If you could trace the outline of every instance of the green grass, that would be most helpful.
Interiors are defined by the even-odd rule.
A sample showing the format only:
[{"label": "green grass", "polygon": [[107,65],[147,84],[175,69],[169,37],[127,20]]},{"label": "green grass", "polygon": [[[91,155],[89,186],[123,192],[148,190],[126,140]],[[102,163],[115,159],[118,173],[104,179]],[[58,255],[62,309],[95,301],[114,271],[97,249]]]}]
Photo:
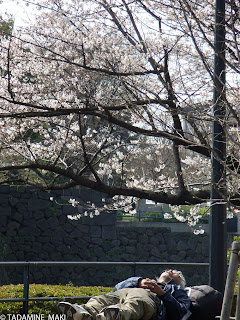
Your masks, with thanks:
[{"label": "green grass", "polygon": [[[60,300],[61,301],[66,300],[72,303],[76,303],[81,304],[87,302],[83,300],[74,299],[74,297],[83,296],[90,296],[104,294],[110,292],[114,289],[110,287],[88,287],[84,286],[78,287],[74,286],[70,283],[69,285],[53,285],[31,284],[29,288],[29,297],[57,297],[59,301],[35,301],[29,302],[29,314],[39,314],[48,315],[57,314],[57,305]],[[23,298],[23,287],[22,283],[17,285],[5,285],[0,287],[0,299],[13,298]],[[23,302],[8,302],[4,303],[0,302],[0,315],[3,314],[5,315],[10,314],[22,314]],[[73,297],[69,300],[65,299],[65,297]]]},{"label": "green grass", "polygon": [[[113,287],[102,287],[98,286],[94,287],[89,287],[85,286],[79,287],[74,286],[70,283],[69,285],[53,285],[31,284],[29,290],[29,297],[58,297],[60,301],[66,300],[72,303],[76,303],[81,304],[87,302],[87,300],[74,299],[74,297],[83,296],[93,296],[107,293],[113,291]],[[34,302],[29,302],[29,315],[42,315],[46,316],[53,315],[57,314],[57,307],[58,301],[36,301]],[[5,285],[0,287],[0,299],[13,298],[23,298],[23,284],[18,285]],[[0,303],[0,315],[17,314],[22,314],[22,310],[23,302],[7,302],[5,303]],[[236,298],[234,296],[232,312],[232,316],[235,314]],[[66,297],[73,297],[70,299],[66,299]],[[234,291],[237,292],[237,285]]]}]

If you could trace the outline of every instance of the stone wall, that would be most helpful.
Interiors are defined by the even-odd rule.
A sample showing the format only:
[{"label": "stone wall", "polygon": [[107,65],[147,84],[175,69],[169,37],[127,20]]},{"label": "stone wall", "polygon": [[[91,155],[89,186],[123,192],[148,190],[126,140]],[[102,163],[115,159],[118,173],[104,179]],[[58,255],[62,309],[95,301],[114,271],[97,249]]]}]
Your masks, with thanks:
[{"label": "stone wall", "polygon": [[[34,191],[31,187],[20,187],[0,186],[0,213],[1,217],[0,232],[0,260],[5,261],[122,261],[169,262],[208,262],[209,241],[208,234],[195,236],[187,226],[180,232],[171,228],[170,224],[150,223],[131,223],[117,222],[115,213],[103,213],[99,216],[94,218],[85,217],[78,220],[69,220],[67,215],[76,213],[77,209],[65,203],[60,205],[50,200],[51,196],[60,203],[67,198],[81,198],[87,201],[101,202],[102,194],[83,189],[76,189],[52,193]],[[117,282],[135,274],[143,276],[153,277],[158,275],[163,270],[164,266],[158,266],[150,267],[140,266],[135,270],[129,266],[100,266],[92,267],[88,266],[82,267],[77,266],[65,267],[36,267],[31,267],[30,283],[66,284],[70,282],[76,285],[97,285],[112,286]],[[186,267],[182,268],[190,285],[208,282],[208,267]],[[1,269],[0,283],[23,283],[23,269],[18,267],[6,267]]]}]

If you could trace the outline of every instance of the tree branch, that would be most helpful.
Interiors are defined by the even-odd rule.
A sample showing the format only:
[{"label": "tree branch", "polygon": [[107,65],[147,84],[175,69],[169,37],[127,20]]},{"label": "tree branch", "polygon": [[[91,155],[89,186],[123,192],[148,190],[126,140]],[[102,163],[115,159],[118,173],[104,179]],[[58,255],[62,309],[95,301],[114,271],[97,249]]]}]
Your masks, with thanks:
[{"label": "tree branch", "polygon": [[[124,187],[110,186],[103,184],[99,185],[99,183],[88,178],[81,176],[81,177],[76,175],[71,171],[54,166],[46,164],[35,163],[25,164],[20,165],[0,167],[0,171],[14,170],[35,169],[43,169],[63,176],[71,180],[68,184],[70,186],[76,185],[80,185],[104,193],[110,197],[113,197],[117,195],[130,196],[145,199],[149,199],[161,203],[166,203],[174,205],[195,204],[205,202],[209,199],[210,193],[208,190],[204,190],[196,192],[187,192],[183,195],[178,195],[168,194],[165,192],[159,192],[155,191]],[[66,184],[62,184],[62,188],[66,188]],[[60,185],[56,185],[56,189],[60,189]],[[46,190],[49,188],[45,185],[44,188]],[[41,188],[37,184],[36,187]],[[52,190],[55,188],[52,186]]]}]

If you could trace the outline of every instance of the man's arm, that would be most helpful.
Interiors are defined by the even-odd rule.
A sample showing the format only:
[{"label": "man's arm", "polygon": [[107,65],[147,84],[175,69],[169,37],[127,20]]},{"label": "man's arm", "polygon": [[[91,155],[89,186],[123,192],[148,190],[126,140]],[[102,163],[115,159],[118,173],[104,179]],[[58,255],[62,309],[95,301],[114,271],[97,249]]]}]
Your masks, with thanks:
[{"label": "man's arm", "polygon": [[177,286],[177,287],[173,293],[172,295],[170,290],[170,288],[163,294],[159,296],[159,299],[163,301],[164,306],[166,307],[167,319],[170,320],[175,320],[179,319],[180,320],[187,312],[190,306],[190,300],[187,294],[184,289],[183,289],[179,286]]},{"label": "man's arm", "polygon": [[131,277],[117,284],[116,285],[114,289],[114,291],[115,291],[125,288],[130,288],[139,287],[139,282],[141,281],[142,277]]}]

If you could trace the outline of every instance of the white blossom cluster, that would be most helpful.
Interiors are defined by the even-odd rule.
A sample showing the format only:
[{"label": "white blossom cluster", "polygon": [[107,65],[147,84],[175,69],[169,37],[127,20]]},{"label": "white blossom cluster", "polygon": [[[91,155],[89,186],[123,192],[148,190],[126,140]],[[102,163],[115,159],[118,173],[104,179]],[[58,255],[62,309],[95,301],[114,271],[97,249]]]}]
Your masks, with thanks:
[{"label": "white blossom cluster", "polygon": [[[26,183],[48,189],[58,186],[67,187],[77,185],[99,186],[110,194],[117,196],[99,208],[92,204],[87,204],[84,213],[78,214],[73,219],[86,215],[96,216],[103,210],[122,210],[129,214],[136,214],[137,191],[155,199],[152,194],[158,195],[164,203],[171,197],[181,197],[182,191],[192,193],[209,190],[211,185],[211,156],[213,108],[212,104],[214,44],[214,14],[215,2],[211,0],[198,1],[178,0],[136,1],[124,0],[70,0],[33,0],[39,11],[33,24],[13,30],[11,34],[0,33],[0,126],[1,168],[0,181]],[[226,117],[222,119],[227,133],[227,153],[235,165],[229,165],[226,170],[228,196],[227,201],[240,190],[239,167],[239,103],[240,91],[239,64],[239,34],[235,32],[239,26],[239,21],[234,18],[234,9],[229,1],[226,12],[229,23],[226,32],[227,43],[230,49],[226,54],[227,81],[226,85],[227,97],[225,103],[227,110]],[[185,217],[173,208],[173,217],[186,223],[195,228],[201,218],[196,207]],[[74,199],[70,199],[68,204],[77,208],[80,204]]]}]

